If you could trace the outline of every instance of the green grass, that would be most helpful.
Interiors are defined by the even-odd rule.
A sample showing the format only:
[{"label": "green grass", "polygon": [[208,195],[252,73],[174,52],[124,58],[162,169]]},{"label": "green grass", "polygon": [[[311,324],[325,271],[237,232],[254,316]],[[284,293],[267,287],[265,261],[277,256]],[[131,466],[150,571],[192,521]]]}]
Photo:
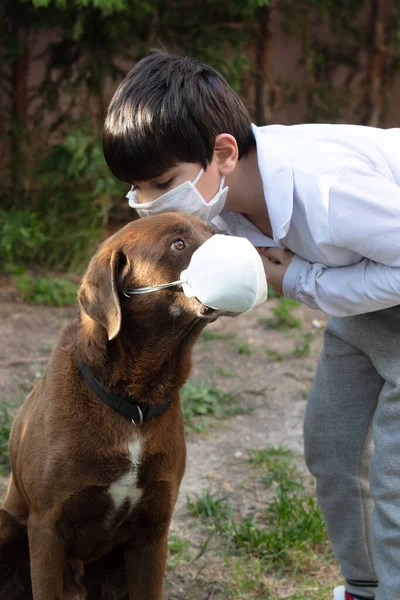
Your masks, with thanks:
[{"label": "green grass", "polygon": [[[311,351],[311,344],[314,339],[313,333],[309,332],[302,334],[297,342],[294,349],[291,353],[287,353],[283,354],[278,351],[274,349],[266,349],[265,351],[267,355],[275,361],[280,362],[291,357],[298,358],[309,356]],[[293,336],[293,332],[286,332],[286,336],[287,335]]]},{"label": "green grass", "polygon": [[279,362],[283,361],[285,357],[282,354],[275,350],[271,349],[266,349],[265,351],[267,355],[277,362]]},{"label": "green grass", "polygon": [[226,378],[231,378],[235,376],[235,372],[234,371],[230,369],[226,369],[221,367],[215,367],[211,369],[211,373],[220,375]]},{"label": "green grass", "polygon": [[282,296],[275,291],[272,287],[269,287],[268,290],[268,297],[269,299],[274,298],[281,298]]},{"label": "green grass", "polygon": [[249,456],[249,462],[254,465],[261,466],[269,471],[277,471],[281,473],[286,477],[293,470],[292,461],[292,454],[287,448],[277,446],[279,447],[270,447],[258,450],[251,450],[248,452]]},{"label": "green grass", "polygon": [[205,490],[188,504],[191,514],[198,516],[224,540],[225,548],[231,553],[263,561],[265,565],[278,571],[296,571],[303,560],[307,562],[310,553],[317,550],[319,546],[327,541],[327,537],[322,515],[315,498],[306,491],[300,474],[295,467],[290,453],[284,448],[269,448],[259,451],[250,453],[249,461],[261,470],[262,477],[261,481],[273,491],[272,499],[266,500],[264,510],[241,519],[235,515],[233,507],[228,504],[226,498]]},{"label": "green grass", "polygon": [[315,498],[305,492],[304,488],[299,479],[291,480],[280,480],[276,486],[275,499],[268,505],[266,514],[268,521],[273,523],[274,530],[269,532],[268,552],[272,552],[272,558],[286,556],[289,549],[307,551],[308,547],[315,547],[327,540],[322,514]]},{"label": "green grass", "polygon": [[67,278],[35,278],[27,274],[23,274],[14,277],[17,289],[23,298],[28,302],[32,304],[37,304],[54,305],[60,307],[66,305],[71,305],[75,303],[77,296],[78,285],[72,282]]},{"label": "green grass", "polygon": [[239,343],[235,345],[235,346],[238,353],[244,355],[251,355],[252,353],[252,348],[250,343]]},{"label": "green grass", "polygon": [[311,350],[311,344],[314,338],[313,333],[309,332],[303,334],[302,339],[297,343],[293,352],[293,356],[297,358],[309,355]]},{"label": "green grass", "polygon": [[228,569],[230,577],[228,585],[228,591],[230,592],[232,600],[254,600],[252,599],[274,600],[274,597],[268,586],[263,580],[266,575],[265,565],[262,560],[254,559],[239,560],[230,558],[232,559],[226,561],[226,565]]},{"label": "green grass", "polygon": [[275,493],[273,499],[268,503],[265,514],[267,521],[272,525],[266,537],[256,524],[250,523],[246,524],[250,538],[256,541],[261,548],[265,543],[271,558],[275,560],[287,555],[288,550],[293,551],[303,550],[309,547],[316,547],[327,539],[321,511],[315,498],[306,492],[301,475],[293,464],[291,454],[287,449],[278,447],[251,452],[249,459],[251,463],[261,466],[263,471],[262,482],[267,486],[273,488]]},{"label": "green grass", "polygon": [[303,388],[300,389],[300,394],[303,399],[307,399],[309,395],[309,389],[303,387]]},{"label": "green grass", "polygon": [[234,392],[225,392],[215,387],[200,383],[194,380],[189,380],[183,387],[181,393],[181,401],[184,420],[186,428],[199,432],[204,432],[210,427],[214,419],[220,420],[233,415],[241,414],[245,414],[255,409],[249,407],[243,406],[240,400]]},{"label": "green grass", "polygon": [[287,298],[281,298],[277,306],[273,308],[274,319],[259,319],[258,322],[266,329],[279,329],[286,330],[301,327],[301,323],[292,313],[292,309],[298,307],[299,303]]},{"label": "green grass", "polygon": [[54,347],[54,345],[49,343],[46,343],[42,345],[41,348],[42,351],[45,352],[51,353],[53,351]]},{"label": "green grass", "polygon": [[232,508],[226,504],[226,497],[222,497],[208,490],[202,490],[200,495],[196,496],[194,500],[187,499],[188,511],[194,516],[202,517],[202,519],[225,520],[232,517]]},{"label": "green grass", "polygon": [[188,562],[191,558],[189,551],[189,541],[185,540],[174,534],[170,534],[168,540],[168,552],[169,556],[168,561],[168,569],[174,570],[183,562]]},{"label": "green grass", "polygon": [[200,334],[200,339],[204,341],[205,342],[209,342],[223,340],[230,340],[235,339],[236,335],[235,333],[231,332],[223,333],[212,331],[205,330]]}]

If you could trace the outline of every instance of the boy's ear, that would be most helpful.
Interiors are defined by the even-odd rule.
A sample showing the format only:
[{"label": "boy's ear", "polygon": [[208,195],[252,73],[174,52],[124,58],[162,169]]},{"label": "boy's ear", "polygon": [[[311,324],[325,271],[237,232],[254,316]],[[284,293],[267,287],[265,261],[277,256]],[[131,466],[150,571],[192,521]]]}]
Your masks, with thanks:
[{"label": "boy's ear", "polygon": [[119,300],[118,282],[121,276],[123,270],[129,267],[129,260],[125,254],[120,250],[109,250],[105,249],[94,256],[85,275],[81,286],[78,293],[78,300],[84,312],[95,321],[104,327],[107,331],[108,341],[113,339],[119,334],[121,323],[121,310]]},{"label": "boy's ear", "polygon": [[235,168],[237,164],[239,156],[239,152],[237,143],[235,137],[226,133],[216,135],[214,150],[214,155],[217,161],[219,171],[221,175],[227,176],[231,174]]}]

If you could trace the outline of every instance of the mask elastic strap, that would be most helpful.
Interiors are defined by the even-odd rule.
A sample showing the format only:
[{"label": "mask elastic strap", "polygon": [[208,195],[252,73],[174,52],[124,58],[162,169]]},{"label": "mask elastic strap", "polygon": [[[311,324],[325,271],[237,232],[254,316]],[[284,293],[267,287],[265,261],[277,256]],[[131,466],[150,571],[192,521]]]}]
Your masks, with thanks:
[{"label": "mask elastic strap", "polygon": [[148,293],[157,291],[185,283],[185,280],[179,280],[174,282],[139,288],[136,288],[132,290],[123,291],[122,293],[127,297],[130,297],[131,295]]},{"label": "mask elastic strap", "polygon": [[204,172],[204,168],[201,168],[200,172],[198,174],[194,180],[192,181],[192,185],[196,185],[199,180],[203,174]]},{"label": "mask elastic strap", "polygon": [[[196,177],[192,182],[192,186],[193,184],[195,186],[203,174],[204,172],[204,168],[202,168]],[[218,193],[221,192],[224,187],[225,181],[226,176],[222,176],[221,179],[219,188]]]}]

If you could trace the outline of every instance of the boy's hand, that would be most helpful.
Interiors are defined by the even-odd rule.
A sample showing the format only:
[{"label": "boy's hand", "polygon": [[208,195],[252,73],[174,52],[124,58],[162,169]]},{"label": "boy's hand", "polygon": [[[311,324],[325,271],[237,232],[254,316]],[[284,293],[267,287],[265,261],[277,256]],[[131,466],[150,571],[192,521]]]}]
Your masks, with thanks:
[{"label": "boy's hand", "polygon": [[274,289],[277,293],[281,295],[283,294],[282,287],[283,279],[286,271],[294,254],[291,251],[273,247],[270,248],[266,247],[256,247],[262,259],[267,279],[268,285]]}]

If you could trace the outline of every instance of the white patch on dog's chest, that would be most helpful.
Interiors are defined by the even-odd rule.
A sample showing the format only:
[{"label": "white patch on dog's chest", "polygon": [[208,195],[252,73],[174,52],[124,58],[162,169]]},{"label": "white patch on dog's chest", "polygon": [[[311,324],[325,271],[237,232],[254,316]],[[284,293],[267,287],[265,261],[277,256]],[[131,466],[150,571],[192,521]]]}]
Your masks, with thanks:
[{"label": "white patch on dog's chest", "polygon": [[109,490],[114,505],[114,509],[117,510],[128,500],[132,508],[137,504],[141,497],[142,491],[137,485],[138,479],[138,472],[141,456],[141,440],[139,437],[137,440],[128,446],[131,459],[131,469],[116,481],[110,485]]},{"label": "white patch on dog's chest", "polygon": [[176,306],[171,306],[169,310],[172,317],[176,318],[181,316],[182,311],[180,307]]}]

